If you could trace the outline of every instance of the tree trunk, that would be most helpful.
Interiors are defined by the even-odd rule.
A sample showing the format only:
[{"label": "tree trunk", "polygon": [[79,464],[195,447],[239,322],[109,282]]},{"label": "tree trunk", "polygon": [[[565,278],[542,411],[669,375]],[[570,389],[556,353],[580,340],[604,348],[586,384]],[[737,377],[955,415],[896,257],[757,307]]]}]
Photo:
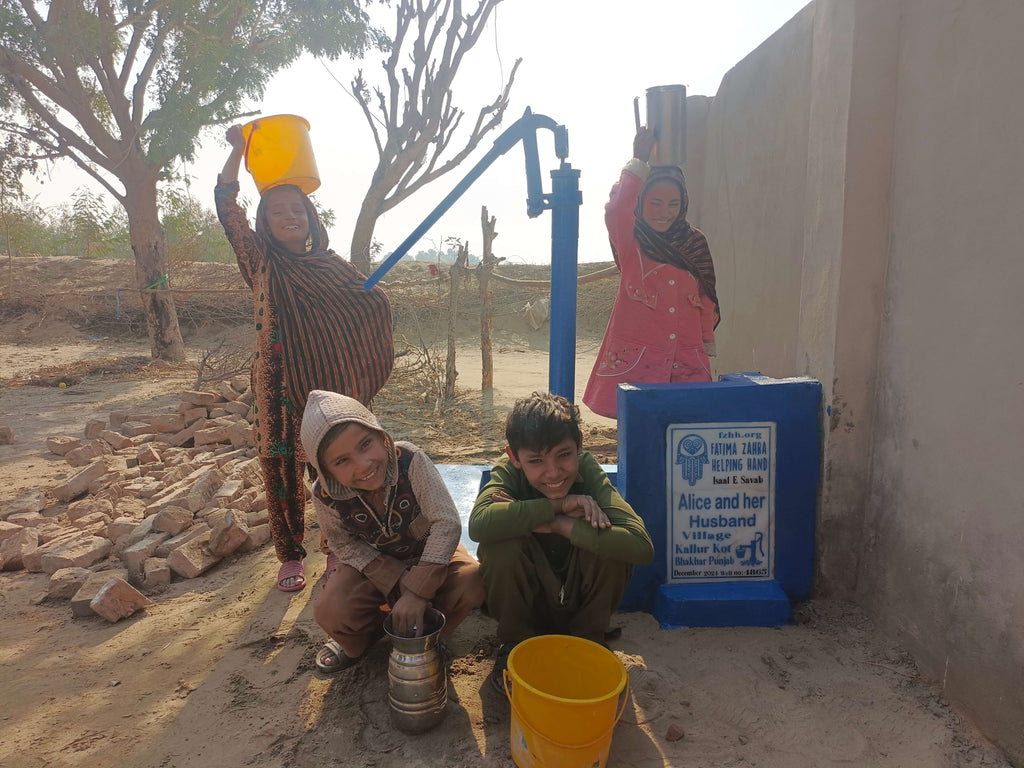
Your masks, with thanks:
[{"label": "tree trunk", "polygon": [[350,249],[350,261],[365,276],[369,277],[371,270],[370,252],[372,244],[375,225],[380,213],[383,200],[383,196],[379,190],[375,190],[371,187],[362,203],[354,229]]},{"label": "tree trunk", "polygon": [[179,326],[174,302],[167,277],[166,244],[163,230],[159,220],[155,181],[126,185],[125,208],[128,216],[130,240],[135,259],[137,285],[140,291],[153,358],[176,362],[184,362],[184,345]]},{"label": "tree trunk", "polygon": [[7,287],[8,293],[12,293],[14,289],[13,262],[13,250],[10,233],[10,224],[6,204],[0,202],[0,212],[2,215],[8,258],[8,282]]}]

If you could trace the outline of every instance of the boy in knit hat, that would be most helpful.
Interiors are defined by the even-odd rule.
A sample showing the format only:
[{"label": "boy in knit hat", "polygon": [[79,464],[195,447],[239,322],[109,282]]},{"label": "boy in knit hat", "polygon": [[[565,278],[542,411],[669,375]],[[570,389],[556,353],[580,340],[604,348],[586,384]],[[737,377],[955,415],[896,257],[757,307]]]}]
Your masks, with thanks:
[{"label": "boy in knit hat", "polygon": [[314,602],[314,618],[330,637],[316,659],[317,668],[329,674],[354,665],[382,633],[382,603],[390,606],[394,634],[411,637],[423,635],[425,609],[432,605],[447,618],[440,637],[448,637],[473,609],[481,605],[485,593],[477,562],[460,543],[461,522],[454,503],[436,467],[421,449],[409,442],[395,442],[366,407],[348,396],[314,389],[308,397],[301,427],[302,444],[319,477],[313,487],[314,510],[322,533],[338,563]]}]

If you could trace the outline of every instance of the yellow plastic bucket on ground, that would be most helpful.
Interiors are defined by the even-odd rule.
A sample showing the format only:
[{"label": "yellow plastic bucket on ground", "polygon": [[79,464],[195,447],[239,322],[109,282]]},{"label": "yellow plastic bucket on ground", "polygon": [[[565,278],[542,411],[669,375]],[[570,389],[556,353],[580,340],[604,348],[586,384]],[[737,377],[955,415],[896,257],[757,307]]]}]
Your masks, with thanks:
[{"label": "yellow plastic bucket on ground", "polygon": [[584,639],[563,635],[543,635],[523,641],[514,647],[509,655],[504,677],[506,692],[511,704],[511,749],[514,762],[520,768],[604,768],[607,762],[614,727],[621,716],[628,697],[628,676],[621,662],[611,651],[596,643]]},{"label": "yellow plastic bucket on ground", "polygon": [[288,184],[297,186],[306,194],[313,193],[321,184],[309,134],[310,123],[300,116],[284,114],[258,118],[242,126],[242,131],[246,141],[244,155],[246,169],[252,176],[261,195],[273,187]]}]

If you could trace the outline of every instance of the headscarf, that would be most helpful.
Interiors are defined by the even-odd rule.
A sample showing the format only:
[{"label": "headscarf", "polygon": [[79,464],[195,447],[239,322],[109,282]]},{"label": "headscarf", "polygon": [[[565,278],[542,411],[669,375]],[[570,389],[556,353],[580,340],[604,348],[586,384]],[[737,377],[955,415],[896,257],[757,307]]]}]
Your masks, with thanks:
[{"label": "headscarf", "polygon": [[[655,166],[651,171],[638,197],[635,213],[634,235],[643,254],[655,261],[672,265],[685,270],[694,276],[704,293],[715,303],[715,328],[720,321],[721,312],[716,290],[716,277],[712,258],[706,237],[701,231],[691,226],[686,219],[688,208],[688,196],[683,172],[678,166]],[[653,184],[672,183],[680,189],[681,203],[679,215],[666,232],[658,233],[643,218],[643,202]],[[617,264],[619,259],[612,249]]]},{"label": "headscarf", "polygon": [[309,250],[301,255],[290,253],[271,233],[267,213],[267,194],[263,195],[256,212],[255,231],[268,267],[268,284],[279,330],[286,388],[294,403],[302,409],[311,390],[321,389],[345,394],[368,406],[390,375],[394,362],[393,329],[390,304],[385,293],[378,286],[368,292],[363,286],[366,278],[354,267],[330,249],[328,235],[311,200],[294,185],[281,185],[295,190],[301,196],[309,222]]}]

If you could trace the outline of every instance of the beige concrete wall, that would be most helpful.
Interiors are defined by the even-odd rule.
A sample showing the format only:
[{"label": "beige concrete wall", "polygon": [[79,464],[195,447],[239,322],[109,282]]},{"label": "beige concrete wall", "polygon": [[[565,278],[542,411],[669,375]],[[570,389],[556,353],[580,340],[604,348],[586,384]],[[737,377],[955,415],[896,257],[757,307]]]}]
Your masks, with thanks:
[{"label": "beige concrete wall", "polygon": [[688,220],[693,226],[700,228],[700,207],[703,196],[703,185],[706,167],[707,129],[710,110],[713,101],[713,97],[702,95],[692,95],[687,97],[686,117],[687,153],[686,161],[682,166],[686,181],[689,201]]},{"label": "beige concrete wall", "polygon": [[1024,763],[1024,485],[1018,478],[1024,471],[1024,214],[1024,90],[1018,74],[1024,67],[1024,3],[1006,0],[817,0],[728,73],[708,112],[703,148],[694,148],[704,173],[689,184],[700,193],[690,208],[713,247],[723,306],[717,371],[758,370],[773,376],[810,375],[821,381],[831,413],[823,417],[826,439],[819,525],[816,590],[855,597],[910,647],[926,675],[942,683],[951,701],[1016,760]]},{"label": "beige concrete wall", "polygon": [[906,640],[927,676],[941,681],[949,697],[1024,765],[1024,340],[1024,86],[1019,73],[1024,69],[1024,4],[1013,0],[902,0],[887,291],[880,349],[876,428],[860,594]]},{"label": "beige concrete wall", "polygon": [[[692,219],[707,235],[715,263],[723,319],[716,335],[719,356],[715,363],[718,372],[758,370],[771,376],[789,376],[797,369],[797,337],[803,239],[813,7],[809,6],[724,76],[708,115],[704,155],[705,171],[699,194],[691,203]],[[689,152],[700,155],[699,143],[691,139]],[[762,332],[767,326],[774,330],[770,335]]]},{"label": "beige concrete wall", "polygon": [[897,97],[894,73],[898,61],[899,4],[885,0],[852,3],[821,3],[815,49],[821,30],[843,30],[843,56],[831,56],[827,70],[834,83],[823,82],[829,94],[841,92],[847,107],[831,111],[844,118],[841,127],[835,120],[817,119],[812,108],[812,132],[843,138],[842,148],[827,142],[830,176],[818,178],[819,198],[831,200],[832,209],[823,215],[823,207],[809,210],[801,305],[801,341],[814,370],[831,371],[825,470],[818,533],[819,560],[818,585],[823,592],[856,590],[861,548],[849,545],[862,537],[872,457],[878,348],[888,259],[889,214],[893,158],[893,125]]}]

